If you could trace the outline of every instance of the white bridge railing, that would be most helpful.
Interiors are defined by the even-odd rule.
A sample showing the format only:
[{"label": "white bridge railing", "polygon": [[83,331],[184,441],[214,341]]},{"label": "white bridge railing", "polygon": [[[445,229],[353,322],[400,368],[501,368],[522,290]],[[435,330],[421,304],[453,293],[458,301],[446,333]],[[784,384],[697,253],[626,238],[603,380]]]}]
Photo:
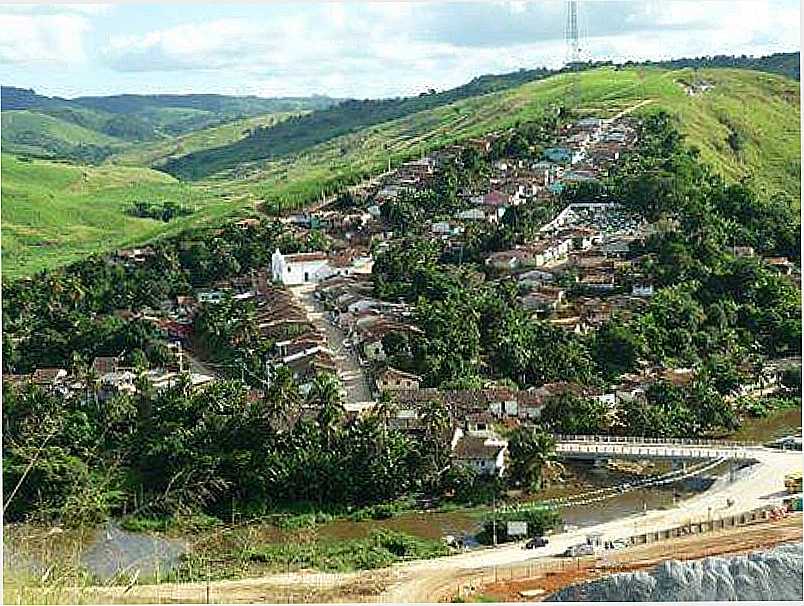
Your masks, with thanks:
[{"label": "white bridge railing", "polygon": [[553,434],[557,443],[610,444],[645,445],[680,446],[709,447],[744,448],[752,448],[761,447],[762,443],[707,439],[667,438],[654,438],[638,436],[582,435],[578,434]]},{"label": "white bridge railing", "polygon": [[743,447],[730,447],[663,445],[654,445],[615,443],[602,443],[559,442],[556,446],[556,452],[560,454],[574,454],[589,457],[614,457],[619,456],[653,458],[691,459],[727,459],[748,460],[753,458],[751,449]]}]

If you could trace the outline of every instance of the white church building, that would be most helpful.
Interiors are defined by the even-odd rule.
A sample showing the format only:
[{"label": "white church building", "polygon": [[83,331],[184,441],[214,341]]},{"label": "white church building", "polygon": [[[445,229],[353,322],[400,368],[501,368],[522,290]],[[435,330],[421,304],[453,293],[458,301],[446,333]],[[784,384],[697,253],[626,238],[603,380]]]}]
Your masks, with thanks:
[{"label": "white church building", "polygon": [[287,285],[298,285],[308,283],[316,283],[334,274],[326,254],[322,252],[301,253],[284,255],[277,249],[272,256],[272,280]]}]

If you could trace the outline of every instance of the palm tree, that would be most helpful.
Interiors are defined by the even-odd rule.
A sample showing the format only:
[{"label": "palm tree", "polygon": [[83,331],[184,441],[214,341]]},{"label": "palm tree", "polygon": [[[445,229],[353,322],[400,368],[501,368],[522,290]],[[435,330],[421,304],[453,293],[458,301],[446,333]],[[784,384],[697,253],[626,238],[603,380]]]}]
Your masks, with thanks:
[{"label": "palm tree", "polygon": [[266,390],[264,400],[268,413],[274,420],[296,411],[300,406],[302,401],[302,397],[297,385],[289,368],[285,366],[281,366],[272,371],[270,387]]},{"label": "palm tree", "polygon": [[520,427],[514,433],[509,443],[509,451],[512,459],[511,472],[515,481],[525,485],[532,490],[538,490],[541,486],[545,469],[552,465],[555,460],[555,440],[552,435],[540,429],[529,427]]},{"label": "palm tree", "polygon": [[437,482],[440,477],[449,467],[449,453],[447,452],[445,435],[449,429],[451,420],[449,412],[444,404],[438,401],[425,403],[419,410],[418,414],[424,429],[424,436],[422,441],[423,451],[430,462],[433,483]]},{"label": "palm tree", "polygon": [[331,448],[334,436],[345,414],[345,409],[343,405],[342,390],[339,379],[333,373],[322,373],[317,376],[313,382],[310,390],[307,395],[307,405],[318,409],[317,421],[324,436],[327,447]]}]

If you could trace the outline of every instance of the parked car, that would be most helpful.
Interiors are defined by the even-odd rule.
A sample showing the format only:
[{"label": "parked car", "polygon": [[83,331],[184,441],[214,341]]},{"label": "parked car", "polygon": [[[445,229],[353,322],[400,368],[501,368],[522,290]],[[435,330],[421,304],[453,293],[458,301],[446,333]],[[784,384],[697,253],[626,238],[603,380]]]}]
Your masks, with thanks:
[{"label": "parked car", "polygon": [[564,552],[563,555],[567,557],[576,557],[594,555],[594,546],[584,543],[583,544],[579,544],[568,547]]},{"label": "parked car", "polygon": [[617,539],[612,541],[608,542],[607,547],[609,549],[618,550],[628,548],[628,542],[622,539]]},{"label": "parked car", "polygon": [[543,537],[534,537],[527,541],[524,546],[525,549],[531,549],[540,548],[546,546],[549,542],[547,538]]}]

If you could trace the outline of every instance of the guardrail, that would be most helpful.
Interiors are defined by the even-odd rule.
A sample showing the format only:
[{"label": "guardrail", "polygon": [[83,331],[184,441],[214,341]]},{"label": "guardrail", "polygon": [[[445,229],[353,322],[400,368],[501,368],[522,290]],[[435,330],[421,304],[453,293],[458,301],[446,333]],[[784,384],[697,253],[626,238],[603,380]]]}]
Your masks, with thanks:
[{"label": "guardrail", "polygon": [[578,434],[554,434],[555,440],[560,443],[574,442],[587,443],[641,444],[698,446],[703,447],[717,446],[724,447],[762,447],[760,442],[747,442],[709,439],[665,438],[657,438],[637,436],[582,435]]}]

